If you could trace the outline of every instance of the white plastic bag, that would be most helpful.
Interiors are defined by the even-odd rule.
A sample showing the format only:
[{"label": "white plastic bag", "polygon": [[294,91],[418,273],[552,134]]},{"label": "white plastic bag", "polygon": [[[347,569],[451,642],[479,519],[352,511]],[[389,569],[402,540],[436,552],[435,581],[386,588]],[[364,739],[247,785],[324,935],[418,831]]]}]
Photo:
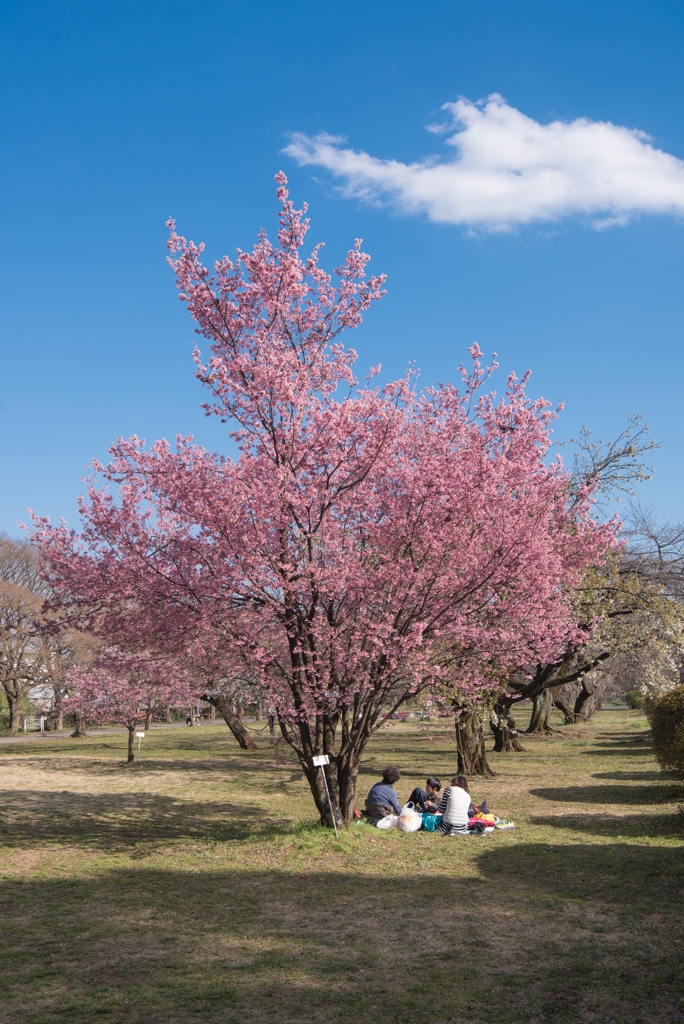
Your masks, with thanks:
[{"label": "white plastic bag", "polygon": [[410,800],[403,808],[398,820],[398,828],[406,832],[414,832],[420,829],[422,824],[422,816],[416,811],[413,803]]},{"label": "white plastic bag", "polygon": [[398,826],[399,816],[395,814],[392,814],[380,819],[377,824],[377,828],[382,829],[390,829]]}]

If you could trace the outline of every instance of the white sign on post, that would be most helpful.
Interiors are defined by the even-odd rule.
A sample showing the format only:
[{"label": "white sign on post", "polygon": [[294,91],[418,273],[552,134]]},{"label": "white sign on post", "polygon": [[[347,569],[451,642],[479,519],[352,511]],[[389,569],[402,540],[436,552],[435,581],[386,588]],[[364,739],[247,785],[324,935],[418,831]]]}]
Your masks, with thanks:
[{"label": "white sign on post", "polygon": [[313,757],[312,762],[314,767],[321,767],[325,765],[329,764],[329,755],[321,755]]},{"label": "white sign on post", "polygon": [[135,734],[137,738],[144,738],[145,734],[144,732],[136,732],[136,734]]}]

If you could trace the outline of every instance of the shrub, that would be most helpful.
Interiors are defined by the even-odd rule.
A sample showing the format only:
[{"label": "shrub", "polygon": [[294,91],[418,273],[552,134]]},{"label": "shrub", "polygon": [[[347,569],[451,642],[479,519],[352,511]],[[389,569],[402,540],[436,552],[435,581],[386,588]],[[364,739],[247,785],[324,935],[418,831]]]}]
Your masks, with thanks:
[{"label": "shrub", "polygon": [[649,703],[650,717],[655,757],[662,768],[684,778],[684,686],[680,686],[669,692],[655,697]]},{"label": "shrub", "polygon": [[644,708],[645,696],[639,689],[633,689],[625,693],[625,700],[628,706],[633,709],[640,709]]}]

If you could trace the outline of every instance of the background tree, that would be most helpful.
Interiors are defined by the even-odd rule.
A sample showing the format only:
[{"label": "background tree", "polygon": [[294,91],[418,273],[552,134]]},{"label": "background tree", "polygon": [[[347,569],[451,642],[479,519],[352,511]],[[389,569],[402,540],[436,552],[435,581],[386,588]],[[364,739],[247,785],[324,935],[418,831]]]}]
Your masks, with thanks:
[{"label": "background tree", "polygon": [[46,717],[45,726],[48,731],[61,731],[64,727],[64,702],[68,695],[67,674],[70,668],[76,665],[86,666],[92,663],[97,651],[97,643],[94,637],[67,626],[61,621],[59,615],[53,615],[44,604],[36,625],[39,635],[37,647],[38,655],[37,664],[40,682],[52,696],[51,707]]},{"label": "background tree", "polygon": [[[684,529],[678,524],[658,524],[652,511],[632,504],[623,529],[624,546],[601,565],[591,569],[576,591],[575,604],[579,630],[588,630],[588,639],[569,644],[561,658],[523,667],[509,678],[499,708],[496,729],[507,727],[511,706],[521,699],[529,698],[533,705],[528,732],[544,732],[550,730],[549,718],[554,701],[568,723],[575,720],[600,701],[600,690],[612,685],[612,673],[606,670],[606,663],[619,655],[636,657],[642,652],[648,657],[679,657],[684,647],[683,595]],[[613,442],[593,442],[589,431],[584,428],[577,444],[573,473],[569,480],[571,499],[579,501],[589,488],[595,496],[595,513],[598,518],[610,514],[612,501],[620,492],[634,494],[634,486],[651,477],[643,457],[658,446],[647,438],[647,429],[639,416],[633,416],[624,432]]]},{"label": "background tree", "polygon": [[[609,561],[601,570],[589,572],[577,592],[576,608],[580,624],[597,622],[590,642],[569,646],[563,657],[553,662],[539,663],[526,673],[516,672],[507,683],[507,694],[500,703],[509,708],[518,700],[528,698],[534,703],[528,732],[548,732],[550,711],[554,700],[569,723],[583,716],[585,708],[595,694],[597,686],[607,685],[612,673],[606,669],[609,661],[620,656],[616,669],[630,658],[680,657],[684,649],[684,608],[677,598],[668,593],[659,574],[640,559],[635,563],[628,550]],[[573,686],[575,693],[572,705],[566,702]]]},{"label": "background tree", "polygon": [[249,704],[254,703],[261,698],[263,688],[254,680],[235,673],[235,666],[230,667],[220,653],[213,651],[206,639],[202,646],[196,645],[186,659],[190,675],[193,680],[197,695],[219,712],[242,749],[255,750],[256,744],[242,720],[241,712]]},{"label": "background tree", "polygon": [[78,662],[87,662],[92,654],[93,638],[75,629],[70,629],[61,621],[59,610],[49,610],[50,586],[43,576],[39,550],[27,540],[17,540],[0,534],[0,676],[9,709],[9,728],[11,733],[17,733],[21,722],[21,709],[31,688],[41,686],[49,697],[51,708],[46,717],[46,728],[59,729],[63,728],[63,702],[67,692],[65,677],[70,666]]},{"label": "background tree", "polygon": [[21,704],[29,689],[41,681],[42,659],[41,636],[36,624],[40,618],[42,606],[47,593],[47,586],[41,577],[37,553],[28,541],[16,540],[0,534],[0,678],[9,709],[9,730],[13,735],[18,732],[21,720]]},{"label": "background tree", "polygon": [[116,723],[124,725],[128,731],[128,763],[134,762],[134,741],[136,729],[154,715],[161,716],[168,707],[187,705],[190,696],[188,678],[176,665],[153,658],[133,658],[116,650],[106,650],[100,656],[96,664],[88,668],[77,666],[70,669],[66,677],[68,693],[64,703],[65,710],[75,716],[77,733],[84,736],[88,725]]},{"label": "background tree", "polygon": [[[568,721],[598,703],[596,670],[601,664],[601,656],[593,663],[596,654],[608,657],[595,630],[605,611],[606,596],[597,582],[611,572],[611,560],[593,565],[573,598],[577,623],[577,636],[555,660],[522,667],[507,678],[494,660],[491,665],[492,676],[498,678],[498,697],[494,690],[479,700],[452,697],[442,714],[454,713],[458,770],[462,774],[488,776],[493,775],[485,750],[485,723],[487,719],[494,736],[494,751],[523,751],[511,709],[514,702],[528,697],[534,702],[528,732],[550,730],[549,719],[554,695],[561,704],[573,689],[572,704],[577,710],[569,713]],[[611,521],[613,510],[609,502],[622,493],[634,494],[634,485],[651,478],[643,457],[659,446],[648,439],[648,431],[640,415],[630,416],[626,429],[612,442],[594,441],[588,428],[583,427],[578,439],[573,439],[574,449],[573,468],[567,479],[569,507],[584,504],[590,495],[592,515],[599,521]],[[613,636],[611,649],[619,649]],[[587,591],[595,604],[590,608]]]}]

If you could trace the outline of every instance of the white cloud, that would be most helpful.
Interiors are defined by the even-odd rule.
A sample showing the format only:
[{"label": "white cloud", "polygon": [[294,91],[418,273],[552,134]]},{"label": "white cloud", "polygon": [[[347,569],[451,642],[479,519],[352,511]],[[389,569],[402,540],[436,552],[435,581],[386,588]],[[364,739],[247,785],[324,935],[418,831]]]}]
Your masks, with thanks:
[{"label": "white cloud", "polygon": [[454,158],[431,157],[411,164],[377,158],[342,146],[346,139],[323,134],[312,137],[296,133],[284,151],[302,165],[323,166],[344,183],[339,187],[344,195],[372,202],[389,202],[405,214],[426,214],[430,220],[502,231],[520,224],[555,221],[570,215],[591,216],[596,229],[625,224],[633,214],[684,214],[684,162],[652,145],[648,135],[637,130],[582,118],[570,122],[556,121],[544,126],[507,104],[500,95],[494,94],[477,104],[464,99],[443,105],[451,120],[447,126],[430,126],[429,131],[447,134],[446,144],[456,150]]}]

